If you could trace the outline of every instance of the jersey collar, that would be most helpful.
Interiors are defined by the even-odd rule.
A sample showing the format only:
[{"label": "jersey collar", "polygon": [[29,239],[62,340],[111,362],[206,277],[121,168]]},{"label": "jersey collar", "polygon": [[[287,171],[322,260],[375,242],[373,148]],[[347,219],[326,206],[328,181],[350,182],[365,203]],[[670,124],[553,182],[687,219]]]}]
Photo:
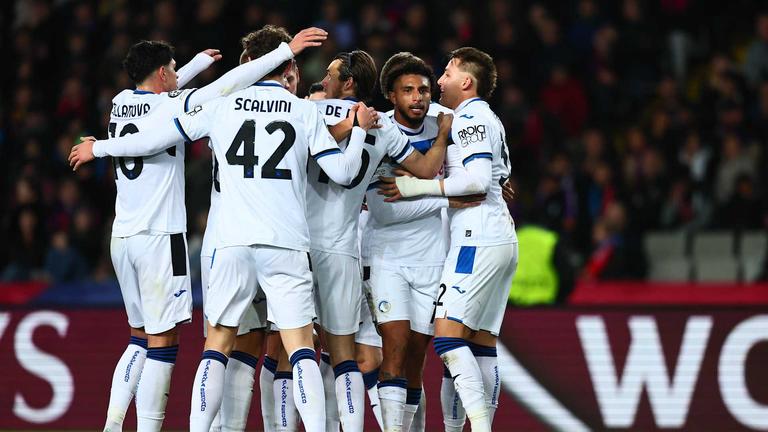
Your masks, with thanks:
[{"label": "jersey collar", "polygon": [[415,136],[421,134],[424,130],[425,126],[424,122],[419,129],[413,129],[408,127],[401,124],[395,120],[395,122],[400,130],[406,135],[409,136]]},{"label": "jersey collar", "polygon": [[266,87],[277,87],[285,89],[283,88],[285,87],[278,82],[274,80],[266,80],[264,81],[259,81],[253,84],[253,86]]},{"label": "jersey collar", "polygon": [[351,101],[356,103],[360,101],[357,98],[350,96],[346,97],[341,99],[344,100]]},{"label": "jersey collar", "polygon": [[133,94],[154,94],[153,92],[145,90],[134,89],[133,92]]},{"label": "jersey collar", "polygon": [[476,97],[465,100],[453,111],[456,113],[460,112],[462,110],[467,106],[472,103],[477,101],[481,101],[483,100],[479,97]]}]

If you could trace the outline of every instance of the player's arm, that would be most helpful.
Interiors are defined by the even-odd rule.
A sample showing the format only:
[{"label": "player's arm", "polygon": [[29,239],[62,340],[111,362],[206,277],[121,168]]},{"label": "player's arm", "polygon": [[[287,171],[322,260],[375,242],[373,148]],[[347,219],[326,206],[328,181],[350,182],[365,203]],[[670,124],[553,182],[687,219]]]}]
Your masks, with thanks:
[{"label": "player's arm", "polygon": [[189,94],[184,103],[184,111],[215,98],[225,96],[247,87],[260,79],[283,63],[301,52],[307,47],[318,46],[327,38],[327,32],[321,29],[313,27],[301,31],[294,37],[290,43],[282,43],[274,50],[259,58],[245,63],[231,70],[212,83]]},{"label": "player's arm", "polygon": [[368,193],[367,200],[370,215],[383,225],[388,225],[407,222],[424,217],[442,208],[451,208],[458,209],[479,206],[485,198],[485,195],[474,195],[451,197],[423,197],[419,199],[403,200],[391,202],[385,201],[381,195]]},{"label": "player's arm", "polygon": [[461,145],[459,152],[463,169],[450,169],[448,178],[437,180],[423,180],[406,176],[381,178],[380,193],[388,197],[388,200],[426,195],[449,196],[458,196],[478,194],[485,194],[490,190],[492,179],[492,150],[489,136],[485,133],[478,133],[479,129],[485,130],[485,125],[475,124],[469,124],[467,119],[457,125],[458,132],[452,132],[452,138],[457,145]]},{"label": "player's arm", "polygon": [[182,88],[188,84],[192,79],[211,65],[222,58],[219,49],[207,49],[195,55],[192,60],[177,71],[177,78],[178,88]]},{"label": "player's arm", "polygon": [[362,165],[362,153],[367,130],[374,124],[373,118],[370,112],[364,104],[360,103],[353,106],[352,110],[355,111],[356,124],[353,128],[347,148],[342,152],[335,140],[328,130],[323,119],[316,110],[310,110],[310,120],[314,127],[308,129],[309,153],[332,181],[343,186],[348,185],[354,181]]},{"label": "player's arm", "polygon": [[129,134],[122,137],[98,140],[91,136],[87,137],[81,137],[81,142],[73,147],[68,158],[70,165],[76,170],[83,164],[91,161],[96,157],[111,156],[115,157],[126,156],[132,157],[153,155],[161,152],[181,139],[190,142],[208,135],[210,122],[207,116],[211,111],[214,100],[203,109],[203,106],[198,106],[195,110],[180,117],[165,121],[153,128],[133,134]]},{"label": "player's arm", "polygon": [[430,149],[423,155],[419,152],[413,152],[405,159],[400,164],[417,177],[425,179],[433,179],[440,171],[445,160],[446,149],[449,141],[453,115],[440,113],[437,118],[439,126],[438,136]]}]

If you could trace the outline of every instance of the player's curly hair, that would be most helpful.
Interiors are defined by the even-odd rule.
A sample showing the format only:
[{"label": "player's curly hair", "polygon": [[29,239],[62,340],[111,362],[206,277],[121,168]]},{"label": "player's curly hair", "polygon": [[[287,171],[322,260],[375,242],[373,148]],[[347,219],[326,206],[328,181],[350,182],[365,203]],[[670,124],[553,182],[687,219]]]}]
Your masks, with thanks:
[{"label": "player's curly hair", "polygon": [[144,40],[135,44],[129,49],[128,53],[122,63],[123,67],[133,82],[138,85],[145,81],[149,75],[159,67],[169,65],[174,55],[174,47],[163,41],[150,41]]},{"label": "player's curly hair", "polygon": [[[291,42],[292,38],[285,28],[273,25],[265,25],[262,29],[252,32],[241,38],[241,43],[245,53],[251,60],[259,58],[277,48],[283,42],[287,43]],[[288,60],[264,76],[272,76],[281,72],[292,62]]]},{"label": "player's curly hair", "polygon": [[355,87],[355,95],[360,101],[367,102],[372,98],[375,89],[377,77],[377,70],[374,59],[366,52],[362,50],[355,50],[355,51],[339,53],[334,59],[342,61],[339,67],[339,81],[345,81],[352,77]]},{"label": "player's curly hair", "polygon": [[394,90],[394,83],[401,75],[413,74],[423,76],[428,78],[430,84],[430,88],[434,89],[435,77],[433,69],[420,58],[409,52],[401,52],[394,55],[388,59],[382,68],[380,76],[380,88],[383,95],[387,97],[388,93]]},{"label": "player's curly hair", "polygon": [[470,74],[474,77],[478,95],[483,99],[487,99],[491,97],[496,86],[497,76],[496,68],[492,57],[488,54],[474,47],[462,47],[453,51],[448,55],[449,59],[456,59],[458,68]]}]

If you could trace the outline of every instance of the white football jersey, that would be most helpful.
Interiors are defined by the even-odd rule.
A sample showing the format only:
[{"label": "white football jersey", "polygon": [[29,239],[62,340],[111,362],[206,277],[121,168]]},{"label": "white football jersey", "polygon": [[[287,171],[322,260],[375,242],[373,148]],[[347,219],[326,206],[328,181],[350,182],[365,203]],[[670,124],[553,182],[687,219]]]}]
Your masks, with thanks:
[{"label": "white football jersey", "polygon": [[[445,261],[447,240],[443,228],[440,208],[434,208],[422,216],[407,221],[390,224],[383,224],[376,219],[376,212],[379,206],[406,205],[419,205],[419,200],[405,200],[395,203],[384,203],[385,197],[377,193],[378,176],[392,176],[392,169],[397,166],[390,162],[383,162],[373,178],[365,197],[372,215],[367,225],[363,238],[366,260],[372,263],[382,262],[393,265],[414,267],[421,266],[440,266]],[[424,154],[429,150],[437,138],[439,129],[436,117],[427,115],[421,128],[414,130],[397,123],[392,115],[392,120],[408,138],[412,147]],[[442,170],[436,178],[442,178]],[[430,200],[435,198],[428,197],[421,199]]]},{"label": "white football jersey", "polygon": [[455,111],[452,127],[452,144],[448,146],[446,154],[446,176],[450,178],[452,171],[462,169],[476,159],[483,158],[492,160],[492,182],[485,199],[480,206],[457,210],[449,209],[448,213],[451,219],[451,247],[462,245],[486,246],[513,243],[517,242],[513,221],[502,195],[501,186],[509,176],[509,159],[505,131],[500,119],[495,115],[487,103],[479,98],[472,98],[461,103]]},{"label": "white football jersey", "polygon": [[[117,191],[115,206],[115,217],[112,233],[112,237],[126,237],[141,233],[152,233],[157,234],[186,232],[185,190],[184,177],[185,143],[180,139],[164,151],[148,157],[116,157],[112,158]],[[118,137],[150,130],[168,122],[173,117],[183,114],[187,99],[194,89],[156,94],[148,91],[136,90],[124,90],[113,98],[108,134],[110,138]]]},{"label": "white football jersey", "polygon": [[212,257],[216,246],[214,238],[215,236],[214,230],[216,218],[220,207],[220,187],[218,171],[219,165],[215,152],[211,151],[212,159],[212,181],[210,197],[210,205],[207,218],[206,226],[201,247],[201,256]]},{"label": "white football jersey", "polygon": [[[321,251],[358,257],[357,227],[360,209],[366,190],[375,171],[386,155],[399,163],[410,155],[413,150],[407,138],[387,116],[380,112],[381,128],[369,130],[365,142],[360,171],[350,186],[340,186],[329,180],[316,162],[310,161],[308,172],[309,187],[307,194],[308,213],[307,217],[310,228],[312,249]],[[334,125],[347,117],[349,110],[357,101],[349,99],[317,100],[317,108],[324,117],[328,125]],[[346,140],[338,145],[344,149],[347,144]]]},{"label": "white football jersey", "polygon": [[306,169],[309,156],[316,158],[341,152],[313,103],[296,97],[274,81],[264,81],[230,95],[196,107],[175,121],[180,132],[190,141],[209,135],[218,163],[220,201],[214,223],[216,248],[261,244],[303,251],[309,251],[309,233],[306,220]]}]

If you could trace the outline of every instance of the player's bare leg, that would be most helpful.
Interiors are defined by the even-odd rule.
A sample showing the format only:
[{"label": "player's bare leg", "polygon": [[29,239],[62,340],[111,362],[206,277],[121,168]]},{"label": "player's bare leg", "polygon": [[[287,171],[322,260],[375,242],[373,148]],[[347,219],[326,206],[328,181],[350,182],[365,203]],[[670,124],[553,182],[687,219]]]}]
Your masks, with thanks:
[{"label": "player's bare leg", "polygon": [[130,328],[130,338],[128,346],[117,363],[113,374],[106,423],[104,427],[104,432],[111,432],[122,431],[123,421],[131,401],[135,395],[147,354],[147,335],[142,328]]},{"label": "player's bare leg", "polygon": [[498,406],[498,399],[500,391],[500,379],[496,346],[498,338],[487,331],[481,330],[476,332],[469,340],[471,349],[480,369],[482,376],[484,388],[486,404],[488,409],[490,423],[492,424],[496,410]]},{"label": "player's bare leg", "polygon": [[330,354],[331,363],[334,370],[337,405],[342,428],[350,432],[362,431],[364,422],[364,410],[360,409],[355,410],[355,407],[363,407],[365,399],[363,378],[356,361],[355,348],[355,334],[335,335],[325,331],[323,333],[326,346]]},{"label": "player's bare leg", "polygon": [[415,331],[411,331],[406,352],[408,353],[405,359],[404,366],[405,376],[408,382],[408,386],[403,424],[403,432],[413,431],[417,432],[420,430],[423,432],[423,421],[419,423],[421,429],[414,429],[412,425],[416,426],[415,417],[419,408],[422,407],[422,413],[425,408],[424,402],[425,398],[423,391],[423,371],[427,348],[432,337]]},{"label": "player's bare leg", "polygon": [[383,426],[381,410],[377,387],[378,381],[378,377],[383,356],[381,348],[364,344],[356,343],[356,361],[362,374],[367,393],[369,397],[369,401],[380,430],[384,430]]},{"label": "player's bare leg", "polygon": [[238,430],[245,430],[252,399],[256,365],[264,343],[265,331],[260,329],[236,337],[233,351],[231,352],[225,373],[223,397],[219,413],[221,426],[223,431]]},{"label": "player's bare leg", "polygon": [[172,373],[178,352],[178,326],[158,334],[149,334],[147,340],[147,357],[141,373],[142,378],[139,383],[136,393],[137,431],[159,431],[163,423]]},{"label": "player's bare leg", "polygon": [[454,381],[454,385],[461,399],[474,432],[485,432],[491,430],[489,414],[485,400],[482,376],[479,366],[468,344],[468,340],[473,336],[472,331],[461,323],[445,318],[436,318],[435,323],[435,350],[449,370]]},{"label": "player's bare leg", "polygon": [[293,396],[294,384],[291,364],[287,353],[281,343],[277,355],[278,362],[273,381],[272,395],[274,399],[273,406],[273,416],[275,420],[275,430],[281,432],[294,432],[298,431],[299,425],[299,416]]},{"label": "player's bare leg", "polygon": [[237,333],[237,327],[231,327],[219,325],[213,326],[207,322],[207,334],[204,351],[193,382],[190,416],[190,431],[197,432],[208,432],[216,414],[220,409],[223,396],[226,366],[234,345]]},{"label": "player's bare leg", "polygon": [[404,408],[407,397],[407,380],[405,376],[404,367],[410,332],[410,325],[408,321],[400,320],[380,324],[379,327],[382,337],[383,360],[380,368],[378,389],[382,410],[382,419],[385,431],[401,432],[403,426]]},{"label": "player's bare leg", "polygon": [[280,329],[281,339],[289,358],[292,368],[294,383],[293,393],[295,402],[307,432],[323,432],[325,427],[325,400],[322,379],[313,348],[312,324],[310,323],[302,327],[291,329]]}]

